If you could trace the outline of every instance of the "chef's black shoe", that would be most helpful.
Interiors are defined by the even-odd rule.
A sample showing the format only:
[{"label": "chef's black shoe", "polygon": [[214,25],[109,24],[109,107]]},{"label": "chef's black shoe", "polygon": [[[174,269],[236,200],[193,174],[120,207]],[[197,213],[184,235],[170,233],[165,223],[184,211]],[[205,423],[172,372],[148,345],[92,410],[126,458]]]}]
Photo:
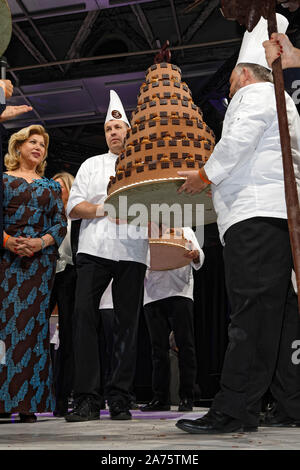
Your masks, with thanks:
[{"label": "chef's black shoe", "polygon": [[202,417],[195,420],[182,419],[177,422],[176,425],[179,429],[192,434],[219,434],[237,432],[252,432],[257,431],[257,426],[248,426],[243,424],[242,422],[223,413],[215,410],[210,410],[207,414]]},{"label": "chef's black shoe", "polygon": [[141,406],[140,409],[140,410],[144,412],[159,411],[169,411],[170,409],[170,405],[167,404],[155,399],[154,399],[147,404]]},{"label": "chef's black shoe", "polygon": [[100,411],[99,406],[94,403],[91,397],[85,397],[80,400],[75,406],[73,410],[64,417],[67,422],[80,422],[100,419]]},{"label": "chef's black shoe", "polygon": [[129,410],[129,409],[130,408],[120,401],[113,401],[109,406],[110,418],[113,420],[131,420],[132,416]]},{"label": "chef's black shoe", "polygon": [[260,426],[265,427],[300,427],[300,420],[293,419],[286,415],[279,412],[275,409],[272,409],[267,411],[261,419],[260,422]]},{"label": "chef's black shoe", "polygon": [[193,411],[193,401],[190,399],[184,398],[186,399],[182,399],[179,404],[178,409],[179,412],[186,412]]}]

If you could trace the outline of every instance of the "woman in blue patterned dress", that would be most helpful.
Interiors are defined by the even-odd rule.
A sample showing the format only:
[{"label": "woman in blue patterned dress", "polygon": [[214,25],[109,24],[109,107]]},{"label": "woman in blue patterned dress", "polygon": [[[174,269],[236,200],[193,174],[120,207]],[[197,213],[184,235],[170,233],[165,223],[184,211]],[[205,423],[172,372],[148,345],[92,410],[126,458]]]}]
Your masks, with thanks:
[{"label": "woman in blue patterned dress", "polygon": [[7,172],[3,174],[3,201],[4,219],[3,248],[0,252],[0,413],[19,413],[22,422],[36,422],[35,412],[54,411],[55,403],[52,387],[52,372],[50,363],[48,322],[50,314],[49,309],[49,300],[55,274],[56,261],[58,256],[58,248],[66,234],[66,221],[61,195],[60,185],[56,182],[43,177],[46,161],[49,137],[42,126],[34,125],[24,129],[12,135],[9,142],[8,153],[4,159]]}]

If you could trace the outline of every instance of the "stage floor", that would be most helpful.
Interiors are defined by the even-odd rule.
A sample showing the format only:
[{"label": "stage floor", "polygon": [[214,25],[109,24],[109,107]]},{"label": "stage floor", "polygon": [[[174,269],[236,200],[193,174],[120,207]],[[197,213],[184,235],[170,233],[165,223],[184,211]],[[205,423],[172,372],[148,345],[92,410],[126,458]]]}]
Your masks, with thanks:
[{"label": "stage floor", "polygon": [[10,420],[0,418],[0,450],[85,450],[110,451],[148,450],[167,451],[178,450],[185,451],[194,450],[198,451],[205,450],[294,450],[300,449],[300,428],[279,428],[273,429],[260,427],[256,433],[237,433],[222,435],[206,436],[192,435],[181,431],[175,427],[176,421],[182,417],[194,419],[204,414],[208,410],[204,408],[194,408],[194,412],[186,413],[180,413],[176,411],[178,407],[172,407],[172,411],[167,412],[145,413],[138,410],[132,410],[133,417],[132,421],[110,421],[107,409],[101,412],[101,419],[97,421],[91,421],[83,423],[68,423],[62,418],[56,418],[49,414],[38,415],[38,422],[31,424],[21,424],[17,415],[12,415]]}]

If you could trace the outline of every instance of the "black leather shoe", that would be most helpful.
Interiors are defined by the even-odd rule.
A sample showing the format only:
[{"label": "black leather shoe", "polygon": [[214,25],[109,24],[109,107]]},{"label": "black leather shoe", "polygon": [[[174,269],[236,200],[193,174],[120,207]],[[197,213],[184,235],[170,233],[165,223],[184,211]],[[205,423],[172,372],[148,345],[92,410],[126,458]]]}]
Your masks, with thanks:
[{"label": "black leather shoe", "polygon": [[265,427],[300,427],[300,421],[298,421],[294,419],[287,416],[278,415],[274,414],[274,415],[270,413],[270,414],[266,413],[264,417],[260,422],[260,426]]},{"label": "black leather shoe", "polygon": [[190,399],[185,399],[181,400],[178,407],[178,411],[181,412],[185,412],[192,411],[193,409],[193,401]]},{"label": "black leather shoe", "polygon": [[132,416],[129,410],[128,406],[127,406],[120,402],[116,401],[117,402],[112,402],[110,406],[109,405],[110,418],[113,420],[131,420]]},{"label": "black leather shoe", "polygon": [[132,410],[139,410],[139,408],[138,404],[134,401],[130,401],[129,404],[129,409]]},{"label": "black leather shoe", "polygon": [[100,410],[98,405],[96,405],[90,397],[86,397],[79,402],[70,413],[65,416],[65,420],[68,422],[80,422],[92,420],[96,420],[100,419]]},{"label": "black leather shoe", "polygon": [[35,423],[37,420],[37,418],[35,414],[34,413],[28,414],[19,413],[20,422],[23,423]]},{"label": "black leather shoe", "polygon": [[11,413],[0,413],[0,419],[10,419],[11,415]]},{"label": "black leather shoe", "polygon": [[194,420],[183,419],[178,421],[176,425],[179,429],[192,434],[219,434],[237,432],[252,432],[257,431],[257,426],[248,426],[244,425],[240,421],[222,413],[214,410],[210,410],[206,415],[201,418]]},{"label": "black leather shoe", "polygon": [[170,409],[170,405],[164,403],[158,400],[155,400],[155,399],[146,404],[141,406],[140,409],[140,410],[144,412],[159,411],[169,411]]}]

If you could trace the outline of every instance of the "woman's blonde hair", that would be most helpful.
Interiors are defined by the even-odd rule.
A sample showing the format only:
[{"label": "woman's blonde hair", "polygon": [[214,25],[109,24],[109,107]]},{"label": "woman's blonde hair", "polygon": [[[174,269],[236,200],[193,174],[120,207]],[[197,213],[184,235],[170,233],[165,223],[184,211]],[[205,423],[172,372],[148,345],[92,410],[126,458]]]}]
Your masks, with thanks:
[{"label": "woman's blonde hair", "polygon": [[56,174],[51,178],[55,180],[60,179],[62,180],[68,192],[69,195],[70,193],[70,191],[75,179],[73,175],[67,172],[61,172]]},{"label": "woman's blonde hair", "polygon": [[45,155],[43,161],[38,165],[36,169],[36,173],[43,177],[45,171],[47,154],[49,143],[49,136],[46,132],[43,126],[39,125],[31,125],[31,126],[24,128],[17,132],[12,135],[9,140],[8,147],[8,152],[5,156],[4,162],[7,169],[9,171],[17,170],[20,165],[20,155],[19,148],[31,135],[36,134],[40,135],[44,138],[45,148]]}]

